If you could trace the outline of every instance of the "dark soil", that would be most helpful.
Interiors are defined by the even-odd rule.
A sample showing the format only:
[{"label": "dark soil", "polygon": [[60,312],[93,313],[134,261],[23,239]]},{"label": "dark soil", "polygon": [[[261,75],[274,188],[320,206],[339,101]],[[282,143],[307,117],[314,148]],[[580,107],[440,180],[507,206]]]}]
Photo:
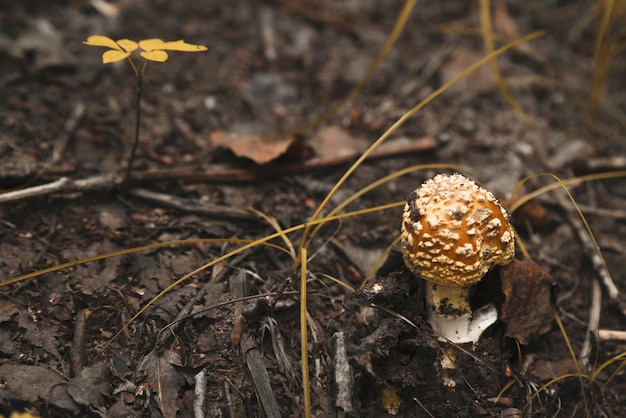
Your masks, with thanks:
[{"label": "dark soil", "polygon": [[[419,2],[393,49],[360,93],[321,126],[299,134],[289,151],[261,164],[239,157],[236,144],[227,151],[211,142],[219,131],[256,136],[292,130],[321,116],[347,93],[380,51],[402,7],[403,1],[278,1],[274,2],[118,1],[118,17],[105,16],[86,1],[0,1],[0,188],[9,193],[62,179],[77,180],[119,173],[110,183],[69,189],[0,203],[0,281],[70,261],[129,248],[183,239],[217,239],[148,249],[59,270],[0,289],[0,414],[26,410],[41,416],[181,417],[204,416],[304,416],[300,342],[300,271],[287,253],[261,245],[198,272],[164,295],[108,345],[109,340],[151,299],[188,273],[242,245],[223,239],[259,239],[276,231],[268,222],[240,207],[253,207],[286,228],[306,222],[362,150],[421,100],[484,55],[477,3],[461,1]],[[590,349],[579,362],[582,373],[594,379],[579,379],[568,345],[581,356],[593,307],[600,303],[600,330],[626,330],[622,295],[613,298],[601,283],[602,300],[592,299],[601,278],[570,202],[562,203],[563,193],[546,193],[514,215],[519,236],[541,272],[510,277],[511,272],[494,270],[474,304],[493,302],[509,316],[486,331],[478,345],[456,348],[457,369],[442,370],[439,358],[450,347],[436,338],[424,316],[421,282],[404,268],[396,246],[376,276],[353,294],[338,281],[358,289],[375,261],[399,234],[402,206],[328,223],[308,246],[308,354],[312,416],[504,416],[625,417],[626,413],[625,340],[589,338]],[[592,117],[586,112],[593,73],[596,1],[513,1],[497,3],[494,13],[497,46],[541,28],[545,35],[497,59],[523,117],[505,100],[487,64],[423,108],[390,137],[402,150],[362,164],[334,195],[324,213],[369,184],[400,169],[419,164],[454,164],[509,204],[516,183],[528,175],[549,172],[564,178],[626,169],[625,54],[613,58],[603,99]],[[207,53],[172,52],[165,63],[150,62],[143,81],[141,138],[128,195],[120,191],[120,179],[133,143],[136,80],[126,62],[102,65],[102,49],[82,45],[90,34],[138,40],[156,37],[206,45]],[[625,291],[626,180],[618,177],[569,186],[587,218],[618,290]],[[445,169],[430,168],[396,178],[354,201],[346,210],[359,210],[402,200],[424,180]],[[534,177],[522,188],[522,195],[554,181],[549,177]],[[623,359],[594,374],[605,361],[621,354]],[[300,229],[288,235],[296,248],[303,234]],[[172,323],[187,305],[193,314]],[[551,314],[556,307],[566,334]],[[269,390],[263,391],[262,376],[268,376]],[[544,272],[550,285],[538,287]],[[279,237],[270,243],[286,246]]]}]

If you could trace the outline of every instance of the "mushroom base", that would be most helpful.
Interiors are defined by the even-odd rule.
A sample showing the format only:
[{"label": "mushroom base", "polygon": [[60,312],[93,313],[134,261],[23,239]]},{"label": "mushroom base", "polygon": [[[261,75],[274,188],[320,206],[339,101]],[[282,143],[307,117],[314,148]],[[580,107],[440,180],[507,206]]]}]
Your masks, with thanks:
[{"label": "mushroom base", "polygon": [[492,303],[472,312],[469,301],[469,288],[440,285],[426,282],[426,305],[428,317],[428,321],[441,340],[458,344],[465,343],[476,343],[487,328],[497,321],[498,317],[497,309]]}]

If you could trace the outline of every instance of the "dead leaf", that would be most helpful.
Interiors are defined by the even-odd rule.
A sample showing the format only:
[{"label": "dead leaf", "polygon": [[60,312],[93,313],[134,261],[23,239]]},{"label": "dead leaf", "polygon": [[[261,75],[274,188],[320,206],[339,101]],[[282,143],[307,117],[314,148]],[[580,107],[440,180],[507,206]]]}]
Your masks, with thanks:
[{"label": "dead leaf", "polygon": [[13,316],[19,313],[19,310],[15,304],[12,301],[8,300],[7,301],[3,301],[3,303],[0,307],[0,323],[9,321]]},{"label": "dead leaf", "polygon": [[[448,82],[461,73],[484,56],[484,52],[467,48],[458,48],[451,53],[448,59],[440,69],[440,76],[442,84]],[[483,65],[472,73],[468,75],[446,91],[446,94],[452,94],[459,91],[470,91],[474,89],[479,85],[486,85],[494,82],[493,72],[489,65]]]},{"label": "dead leaf", "polygon": [[552,328],[553,310],[551,299],[551,290],[553,283],[552,277],[537,264],[530,260],[516,260],[501,270],[502,288],[505,298],[501,312],[501,318],[506,324],[506,336],[515,339],[525,345],[533,338],[546,333]]},{"label": "dead leaf", "polygon": [[521,37],[521,32],[515,20],[511,16],[504,1],[497,1],[494,3],[493,22],[494,30],[510,39],[517,39]]},{"label": "dead leaf", "polygon": [[44,366],[36,366],[20,364],[4,364],[0,366],[0,380],[3,384],[2,390],[0,390],[0,404],[6,404],[20,402],[30,403],[30,404],[44,401],[51,404],[68,411],[75,417],[81,410],[80,406],[69,396],[66,385],[67,381],[62,375]]},{"label": "dead leaf", "polygon": [[179,392],[184,382],[184,378],[180,376],[172,364],[176,364],[180,363],[180,357],[173,351],[157,352],[153,349],[144,359],[140,366],[139,370],[146,373],[146,380],[157,395],[156,397],[159,407],[165,418],[175,418],[179,409],[177,401]]},{"label": "dead leaf", "polygon": [[12,332],[8,329],[0,327],[0,352],[7,357],[10,357],[17,354],[19,351],[19,346],[17,342],[13,340]]},{"label": "dead leaf", "polygon": [[51,68],[70,68],[74,67],[76,61],[66,44],[60,31],[55,28],[50,21],[44,18],[37,18],[31,22],[31,27],[20,34],[18,40],[13,40],[3,35],[0,35],[0,51],[5,52],[14,57],[30,64],[35,71],[45,70]]},{"label": "dead leaf", "polygon": [[357,138],[348,131],[338,126],[328,126],[320,129],[308,142],[311,147],[314,151],[317,157],[327,158],[330,157],[339,157],[354,156],[359,154],[366,150],[370,144],[361,138]]},{"label": "dead leaf", "polygon": [[[548,227],[553,221],[549,213],[544,206],[535,199],[533,199],[525,203],[514,212],[511,217],[511,221],[518,231],[529,226],[535,231],[542,230]],[[515,203],[514,199],[511,203]]]},{"label": "dead leaf", "polygon": [[96,410],[104,410],[105,406],[104,398],[109,396],[110,392],[109,381],[109,375],[107,365],[101,362],[85,368],[81,371],[80,376],[68,382],[67,387],[68,393],[78,404],[90,407]]},{"label": "dead leaf", "polygon": [[259,136],[249,135],[238,136],[232,135],[222,131],[217,131],[210,134],[210,139],[213,146],[228,149],[238,157],[247,158],[258,164],[263,165],[275,160],[289,152],[292,148],[297,147],[300,141],[294,138],[289,138],[269,141],[263,139]]},{"label": "dead leaf", "polygon": [[546,381],[568,374],[577,372],[576,365],[571,357],[564,357],[564,358],[552,361],[540,359],[534,362],[532,373],[534,375],[542,381]]}]

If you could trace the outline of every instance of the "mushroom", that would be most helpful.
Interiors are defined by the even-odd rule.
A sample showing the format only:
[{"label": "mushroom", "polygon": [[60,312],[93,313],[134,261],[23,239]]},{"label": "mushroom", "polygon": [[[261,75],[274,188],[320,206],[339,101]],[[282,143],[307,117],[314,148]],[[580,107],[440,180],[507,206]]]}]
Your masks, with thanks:
[{"label": "mushroom", "polygon": [[403,215],[401,244],[404,262],[409,270],[426,281],[426,304],[428,320],[435,332],[439,334],[441,340],[457,343],[476,343],[484,330],[497,321],[497,310],[493,304],[489,304],[472,312],[469,299],[471,286],[479,282],[493,265],[506,265],[513,259],[515,250],[514,233],[509,221],[509,215],[499,203],[493,194],[460,174],[444,175],[440,174],[427,181],[408,196]]}]

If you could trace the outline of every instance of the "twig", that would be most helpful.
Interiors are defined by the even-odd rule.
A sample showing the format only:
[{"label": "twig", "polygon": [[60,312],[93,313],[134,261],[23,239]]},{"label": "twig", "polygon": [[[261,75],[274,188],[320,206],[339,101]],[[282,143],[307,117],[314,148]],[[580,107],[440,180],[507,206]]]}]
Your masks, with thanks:
[{"label": "twig", "polygon": [[238,389],[234,386],[226,376],[225,387],[226,399],[228,403],[229,415],[230,418],[245,418],[247,417],[245,408],[243,406],[243,401],[244,397]]},{"label": "twig", "polygon": [[600,321],[602,302],[602,294],[601,287],[598,280],[595,277],[592,281],[591,296],[591,306],[589,312],[589,316],[587,330],[585,339],[579,355],[579,360],[585,367],[589,367],[589,358],[592,346],[592,336],[595,336],[598,332]]},{"label": "twig", "polygon": [[598,277],[599,277],[609,297],[611,303],[617,306],[626,317],[626,310],[620,298],[620,292],[606,269],[606,266],[601,255],[598,251],[578,215],[572,211],[570,202],[565,200],[563,196],[559,194],[554,194],[558,204],[564,211],[569,221],[574,228],[582,244],[584,250],[590,259]]},{"label": "twig", "polygon": [[346,337],[344,332],[335,332],[332,337],[331,343],[333,354],[332,358],[333,362],[333,389],[335,400],[334,405],[339,408],[344,415],[352,412],[353,408],[352,401],[354,384],[354,380],[352,368],[349,363],[347,356]]},{"label": "twig", "polygon": [[611,340],[620,341],[626,341],[626,331],[618,330],[599,329],[598,332],[598,339],[601,341],[607,341]]},{"label": "twig", "polygon": [[194,377],[194,400],[193,402],[194,418],[204,418],[204,408],[203,408],[206,396],[206,385],[207,381],[206,374],[206,370],[202,369],[201,371],[197,373]]},{"label": "twig", "polygon": [[590,206],[582,204],[579,204],[579,208],[586,214],[596,215],[597,216],[611,218],[622,219],[626,219],[626,211],[617,209],[609,209]]},{"label": "twig", "polygon": [[[242,358],[248,369],[258,399],[261,406],[267,417],[282,417],[270,383],[269,375],[265,366],[262,356],[255,343],[254,338],[250,335],[244,332],[240,328],[232,330],[231,341],[239,340],[239,346]],[[231,277],[230,288],[231,296],[235,299],[243,297],[246,293],[245,286],[245,273],[241,271]],[[237,302],[234,306],[234,314],[237,321],[240,327],[243,321],[242,314],[243,302]],[[239,336],[233,337],[236,332]]]},{"label": "twig", "polygon": [[74,329],[74,336],[70,350],[70,364],[72,375],[75,377],[80,376],[84,363],[85,329],[87,319],[90,313],[90,309],[83,309],[78,312]]},{"label": "twig", "polygon": [[[156,181],[224,182],[245,182],[256,181],[291,174],[299,173],[346,164],[351,162],[359,155],[355,154],[349,156],[314,158],[299,163],[276,164],[249,169],[240,169],[222,165],[215,165],[202,171],[197,168],[183,168],[163,170],[153,170],[133,173],[133,184],[141,184],[152,183]],[[63,193],[97,191],[109,189],[122,183],[124,178],[116,174],[103,174],[83,179],[73,180],[68,177],[53,180],[49,183],[11,192],[0,194],[0,204],[20,200],[57,193]],[[436,141],[431,137],[423,137],[405,144],[394,144],[380,149],[371,155],[369,159],[383,158],[415,152],[425,151],[434,148]]]},{"label": "twig", "polygon": [[63,177],[53,182],[24,189],[0,194],[0,203],[21,200],[28,198],[50,194],[64,189],[68,189],[68,187],[71,183],[70,179],[66,177]]},{"label": "twig", "polygon": [[281,413],[272,389],[269,376],[261,354],[256,345],[252,336],[246,334],[242,340],[241,345],[242,355],[249,371],[251,379],[261,406],[267,417],[272,418],[276,418],[281,417]]},{"label": "twig", "polygon": [[137,197],[162,205],[175,208],[187,212],[201,214],[216,218],[223,218],[243,220],[254,220],[258,218],[250,212],[240,209],[234,207],[217,205],[199,202],[167,194],[161,193],[139,188],[129,190],[128,194]]},{"label": "twig", "polygon": [[46,166],[51,166],[60,161],[67,145],[75,130],[85,114],[85,106],[82,102],[78,102],[75,106],[65,124],[63,130],[61,137],[56,142],[50,159],[46,164]]}]

